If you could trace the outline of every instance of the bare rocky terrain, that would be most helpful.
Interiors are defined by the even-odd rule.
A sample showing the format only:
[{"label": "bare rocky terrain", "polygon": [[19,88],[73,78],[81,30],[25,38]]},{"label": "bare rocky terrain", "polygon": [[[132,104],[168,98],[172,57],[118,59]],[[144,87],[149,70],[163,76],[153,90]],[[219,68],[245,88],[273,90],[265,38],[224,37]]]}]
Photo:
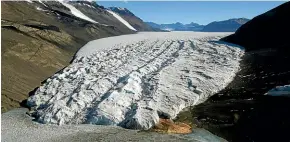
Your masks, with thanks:
[{"label": "bare rocky terrain", "polygon": [[18,107],[20,102],[28,97],[29,92],[41,84],[41,82],[51,75],[69,64],[77,50],[89,41],[105,37],[118,35],[135,33],[118,20],[103,7],[92,2],[82,1],[69,2],[68,4],[73,6],[90,18],[98,23],[88,21],[74,15],[71,10],[58,1],[49,1],[43,2],[35,1],[31,2],[27,1],[1,1],[2,17],[1,22],[2,40],[2,67],[2,104],[1,109],[3,113],[13,108]]},{"label": "bare rocky terrain", "polygon": [[33,118],[30,117],[25,113],[29,110],[22,108],[18,108],[2,114],[1,127],[1,141],[10,142],[25,142],[29,141],[36,142],[42,141],[51,142],[77,142],[82,141],[93,142],[97,141],[114,142],[118,141],[119,142],[135,141],[146,142],[154,141],[167,142],[214,142],[225,142],[225,140],[214,135],[207,131],[203,129],[196,129],[190,134],[162,134],[154,132],[147,132],[134,130],[124,129],[120,127],[114,126],[91,125],[87,124],[77,125],[65,125],[61,126],[55,125],[45,125],[37,123],[32,121]]}]

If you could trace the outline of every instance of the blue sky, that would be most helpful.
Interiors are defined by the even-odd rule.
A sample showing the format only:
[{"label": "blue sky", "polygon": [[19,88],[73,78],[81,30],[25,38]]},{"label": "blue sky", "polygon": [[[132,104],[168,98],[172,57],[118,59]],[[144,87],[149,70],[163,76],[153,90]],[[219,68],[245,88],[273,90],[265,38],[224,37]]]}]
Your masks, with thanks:
[{"label": "blue sky", "polygon": [[267,1],[263,2],[243,1],[240,2],[236,1],[213,1],[209,2],[195,1],[185,1],[181,2],[175,1],[130,1],[126,2],[120,1],[97,1],[97,3],[106,7],[113,7],[111,6],[119,7],[123,7],[128,9],[133,12],[136,16],[140,17],[144,21],[150,21],[161,24],[162,23],[176,23],[174,22],[188,23],[193,22],[201,24],[207,24],[213,21],[217,21],[226,20],[232,18],[242,18],[240,17],[248,18],[252,18],[257,15],[261,14],[285,2],[281,1],[271,2]]}]

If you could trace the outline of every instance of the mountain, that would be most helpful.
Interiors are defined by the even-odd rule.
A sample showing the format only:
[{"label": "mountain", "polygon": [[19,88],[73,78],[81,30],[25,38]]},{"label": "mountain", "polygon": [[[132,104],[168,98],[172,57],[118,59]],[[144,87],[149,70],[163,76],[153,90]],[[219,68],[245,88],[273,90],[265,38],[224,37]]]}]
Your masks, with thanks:
[{"label": "mountain", "polygon": [[246,47],[247,50],[254,50],[264,48],[288,48],[289,50],[290,44],[288,41],[288,36],[284,36],[290,33],[290,21],[285,19],[290,16],[290,3],[288,2],[275,8],[269,11],[254,18],[242,26],[232,35],[223,39],[223,40],[237,44]]},{"label": "mountain", "polygon": [[133,26],[136,30],[141,31],[150,31],[154,30],[154,29],[150,27],[147,23],[143,22],[143,20],[136,16],[130,11],[126,8],[114,7],[109,7],[109,9],[113,11],[119,15],[127,21],[128,21],[129,24]]},{"label": "mountain", "polygon": [[201,31],[206,32],[234,32],[242,25],[249,21],[249,19],[243,18],[233,18],[235,19],[231,19],[222,21],[217,21],[207,24],[209,25],[204,26],[203,30]]},{"label": "mountain", "polygon": [[173,31],[201,31],[203,29],[203,25],[200,25],[196,23],[192,23],[194,22],[187,24],[183,24],[179,22],[170,24],[159,24],[152,22],[145,22],[149,25],[154,28],[157,28],[162,30]]},{"label": "mountain", "polygon": [[233,34],[222,39],[220,42],[232,45],[241,45],[246,51],[240,63],[240,70],[236,75],[234,80],[223,90],[210,98],[204,103],[195,107],[189,112],[183,112],[186,114],[190,114],[195,122],[199,125],[220,136],[234,142],[244,142],[283,141],[289,141],[288,131],[290,127],[290,94],[289,90],[290,78],[290,45],[288,35],[290,31],[290,22],[288,19],[290,16],[290,1],[285,3],[254,18],[243,25]]},{"label": "mountain", "polygon": [[[91,40],[112,36],[136,33],[136,31],[131,29],[131,25],[142,25],[142,21],[130,20],[130,24],[116,13],[93,2],[87,1],[28,1],[1,1],[1,28],[2,36],[1,40],[2,44],[2,91],[1,89],[2,103],[1,110],[3,112],[19,106],[19,102],[26,99],[31,90],[40,85],[40,82],[69,64],[77,50]],[[131,19],[139,19],[131,13],[130,16]],[[136,29],[146,29],[141,26]]]},{"label": "mountain", "polygon": [[234,18],[236,19],[231,19],[223,21],[216,21],[204,26],[205,25],[200,25],[196,23],[192,22],[188,24],[183,24],[179,22],[170,24],[159,24],[152,22],[145,22],[149,25],[154,28],[158,28],[163,30],[174,31],[194,31],[213,32],[233,32],[237,30],[240,26],[246,23],[250,19],[242,18]]}]

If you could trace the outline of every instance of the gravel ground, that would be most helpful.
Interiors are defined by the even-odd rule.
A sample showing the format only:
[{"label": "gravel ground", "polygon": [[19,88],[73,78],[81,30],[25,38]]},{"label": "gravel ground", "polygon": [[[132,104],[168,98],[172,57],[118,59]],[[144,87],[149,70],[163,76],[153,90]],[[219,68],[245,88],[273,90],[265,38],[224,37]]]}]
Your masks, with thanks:
[{"label": "gravel ground", "polygon": [[3,114],[2,115],[1,123],[2,127],[1,132],[2,137],[1,141],[6,142],[28,142],[26,141],[35,142],[33,141],[42,142],[54,142],[59,141],[63,142],[84,141],[106,141],[110,142],[119,141],[117,142],[126,141],[186,141],[211,142],[215,142],[226,141],[218,137],[203,129],[195,129],[192,134],[183,135],[171,134],[163,134],[151,132],[142,132],[134,130],[124,129],[120,127],[112,126],[91,125],[87,124],[77,125],[61,125],[63,126],[40,124],[33,121],[32,122],[32,118],[26,115],[27,109],[22,108],[18,108]]}]

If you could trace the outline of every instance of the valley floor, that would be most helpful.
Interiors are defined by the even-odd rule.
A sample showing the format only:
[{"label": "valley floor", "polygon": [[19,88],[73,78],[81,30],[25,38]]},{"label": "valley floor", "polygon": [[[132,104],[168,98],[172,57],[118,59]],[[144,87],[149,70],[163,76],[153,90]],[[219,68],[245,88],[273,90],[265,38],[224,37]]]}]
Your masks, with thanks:
[{"label": "valley floor", "polygon": [[185,142],[224,142],[225,140],[214,135],[207,131],[203,129],[195,129],[192,134],[183,135],[173,134],[162,134],[151,132],[146,132],[138,131],[134,130],[124,129],[120,127],[113,126],[91,125],[87,124],[75,125],[65,125],[61,126],[53,125],[45,125],[33,122],[31,117],[30,117],[25,113],[29,110],[22,108],[18,109],[15,109],[8,112],[2,114],[1,126],[1,141],[10,142],[29,142],[27,141],[36,142],[44,141],[47,142],[78,142],[82,141],[91,142],[101,141],[108,142],[122,142],[133,141],[148,142],[152,141],[169,142],[176,142],[180,141]]}]

